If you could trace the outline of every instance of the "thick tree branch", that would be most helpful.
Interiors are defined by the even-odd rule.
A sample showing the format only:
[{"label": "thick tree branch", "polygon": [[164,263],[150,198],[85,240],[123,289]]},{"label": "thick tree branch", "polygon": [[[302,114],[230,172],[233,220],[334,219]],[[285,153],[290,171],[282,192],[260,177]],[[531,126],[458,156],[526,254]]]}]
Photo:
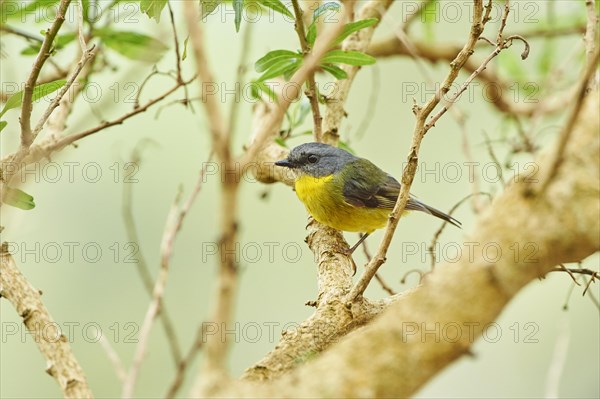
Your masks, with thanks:
[{"label": "thick tree branch", "polygon": [[13,306],[23,321],[26,328],[34,335],[36,343],[41,353],[46,360],[46,372],[56,380],[66,398],[92,398],[93,396],[82,369],[71,350],[68,338],[63,335],[58,325],[52,318],[41,300],[41,292],[32,286],[17,268],[11,255],[7,252],[7,248],[3,245],[0,251],[0,296],[7,299]]}]

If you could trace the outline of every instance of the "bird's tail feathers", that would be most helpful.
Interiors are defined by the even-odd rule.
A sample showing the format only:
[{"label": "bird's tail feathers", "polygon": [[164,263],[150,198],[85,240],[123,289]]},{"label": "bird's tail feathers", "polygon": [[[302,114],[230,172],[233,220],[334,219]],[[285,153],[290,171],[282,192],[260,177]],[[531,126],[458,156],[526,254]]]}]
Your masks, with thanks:
[{"label": "bird's tail feathers", "polygon": [[430,214],[447,222],[457,227],[461,228],[461,222],[449,215],[437,209],[427,205],[413,198],[410,198],[406,206],[406,210],[412,210],[419,211]]}]

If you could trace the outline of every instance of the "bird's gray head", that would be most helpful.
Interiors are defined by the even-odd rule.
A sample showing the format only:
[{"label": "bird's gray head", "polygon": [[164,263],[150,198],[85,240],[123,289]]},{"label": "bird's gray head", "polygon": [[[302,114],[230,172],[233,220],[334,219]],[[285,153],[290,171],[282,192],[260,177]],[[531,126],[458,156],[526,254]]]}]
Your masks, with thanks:
[{"label": "bird's gray head", "polygon": [[323,177],[339,172],[347,162],[358,159],[358,158],[346,151],[323,143],[306,143],[293,148],[289,154],[287,159],[275,162],[275,165],[289,168],[294,170],[301,174],[304,174],[315,177]]}]

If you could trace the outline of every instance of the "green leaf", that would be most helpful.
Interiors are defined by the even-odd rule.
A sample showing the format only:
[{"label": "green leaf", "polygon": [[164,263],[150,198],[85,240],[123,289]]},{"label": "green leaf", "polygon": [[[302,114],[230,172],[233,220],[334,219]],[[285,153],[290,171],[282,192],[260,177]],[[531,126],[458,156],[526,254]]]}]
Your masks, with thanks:
[{"label": "green leaf", "polygon": [[12,188],[10,187],[6,187],[6,193],[3,202],[8,205],[13,206],[25,210],[30,210],[35,207],[34,198],[30,195],[19,189]]},{"label": "green leaf", "polygon": [[81,0],[82,12],[83,17],[84,21],[89,22],[90,22],[89,15],[89,6],[90,0]]},{"label": "green leaf", "polygon": [[360,30],[377,24],[378,19],[374,18],[369,18],[371,19],[366,19],[353,22],[346,24],[343,29],[341,34],[335,39],[334,46],[339,44],[346,38],[353,33]]},{"label": "green leaf", "polygon": [[256,0],[256,2],[279,13],[288,17],[291,19],[295,19],[293,15],[289,10],[281,1],[277,0]]},{"label": "green leaf", "polygon": [[222,0],[200,0],[201,14],[202,17],[206,17],[204,16],[211,14],[222,2]]},{"label": "green leaf", "polygon": [[315,42],[317,34],[317,21],[320,16],[328,11],[332,11],[337,12],[340,10],[340,4],[333,2],[329,2],[320,6],[314,10],[313,15],[313,19],[311,23],[308,28],[307,35],[307,40],[308,44],[312,47]]},{"label": "green leaf", "polygon": [[284,79],[284,80],[289,81],[294,73],[299,69],[302,64],[302,62],[298,62],[293,64],[295,66],[292,68],[286,69],[283,75]]},{"label": "green leaf", "polygon": [[235,13],[235,17],[234,20],[235,24],[236,32],[239,32],[242,17],[243,11],[243,0],[233,0],[233,8]]},{"label": "green leaf", "polygon": [[0,132],[7,126],[7,122],[5,121],[0,121]]},{"label": "green leaf", "polygon": [[321,61],[323,64],[334,63],[341,63],[356,66],[370,65],[375,63],[376,59],[373,57],[364,53],[358,51],[354,51],[332,50],[325,54],[325,55]]},{"label": "green leaf", "polygon": [[182,61],[184,61],[187,57],[187,47],[189,38],[189,34],[184,41],[184,47],[182,57]]},{"label": "green leaf", "polygon": [[130,59],[156,63],[160,60],[164,53],[169,48],[165,44],[154,38],[136,32],[126,31],[114,31],[108,28],[95,30],[97,36],[101,38],[105,45],[113,50]]},{"label": "green leaf", "polygon": [[425,37],[427,42],[433,42],[435,37],[433,28],[437,18],[440,14],[439,5],[436,0],[426,3],[421,14],[421,20],[423,23],[425,33]]},{"label": "green leaf", "polygon": [[312,23],[314,24],[318,19],[321,15],[328,11],[340,12],[341,7],[339,3],[332,2],[328,2],[328,3],[323,4],[314,10]]},{"label": "green leaf", "polygon": [[307,32],[306,39],[310,47],[313,47],[316,40],[317,32],[317,25],[313,22],[309,27]]},{"label": "green leaf", "polygon": [[301,55],[295,52],[287,50],[273,50],[268,53],[264,56],[259,59],[255,64],[255,68],[256,72],[260,73],[265,71],[275,64],[285,60],[300,59]]},{"label": "green leaf", "polygon": [[337,79],[340,80],[346,79],[348,76],[346,72],[344,70],[337,66],[332,64],[323,64],[322,63],[321,68],[332,75]]},{"label": "green leaf", "polygon": [[278,137],[274,139],[274,142],[282,147],[287,148],[287,146],[284,139],[280,137]]},{"label": "green leaf", "polygon": [[57,8],[55,5],[60,0],[35,0],[25,5],[23,1],[5,0],[0,2],[0,23],[6,23],[8,19],[19,19],[23,24],[28,16],[37,16],[37,18],[31,18],[36,21],[43,20],[45,21],[54,19],[54,15]]},{"label": "green leaf", "polygon": [[[46,96],[59,89],[66,84],[66,80],[61,79],[36,86],[33,90],[32,97],[32,102]],[[22,105],[23,95],[23,91],[20,91],[10,96],[1,112],[0,113],[0,117],[6,113],[10,109],[17,108]]]},{"label": "green leaf", "polygon": [[258,79],[258,81],[263,81],[277,77],[283,75],[287,72],[291,70],[296,69],[302,64],[302,60],[292,59],[284,59],[274,64],[263,73]]},{"label": "green leaf", "polygon": [[140,11],[147,14],[149,18],[154,18],[158,24],[160,22],[160,18],[162,11],[167,4],[167,0],[140,0]]},{"label": "green leaf", "polygon": [[263,92],[269,97],[270,101],[278,102],[277,96],[273,90],[263,81],[251,81],[251,95],[256,99],[261,99],[260,93]]}]

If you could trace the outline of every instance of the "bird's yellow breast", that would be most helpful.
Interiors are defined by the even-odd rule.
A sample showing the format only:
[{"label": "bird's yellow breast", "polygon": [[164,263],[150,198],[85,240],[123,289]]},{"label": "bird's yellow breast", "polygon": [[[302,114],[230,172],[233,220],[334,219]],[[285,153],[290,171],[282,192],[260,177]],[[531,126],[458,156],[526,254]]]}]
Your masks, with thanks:
[{"label": "bird's yellow breast", "polygon": [[355,232],[372,232],[373,230],[385,227],[390,211],[389,209],[381,209],[362,207],[356,207],[347,203],[344,199],[343,188],[335,184],[333,175],[322,177],[314,177],[305,175],[298,178],[295,183],[295,189],[298,197],[304,204],[310,214],[319,222],[339,230]]}]

